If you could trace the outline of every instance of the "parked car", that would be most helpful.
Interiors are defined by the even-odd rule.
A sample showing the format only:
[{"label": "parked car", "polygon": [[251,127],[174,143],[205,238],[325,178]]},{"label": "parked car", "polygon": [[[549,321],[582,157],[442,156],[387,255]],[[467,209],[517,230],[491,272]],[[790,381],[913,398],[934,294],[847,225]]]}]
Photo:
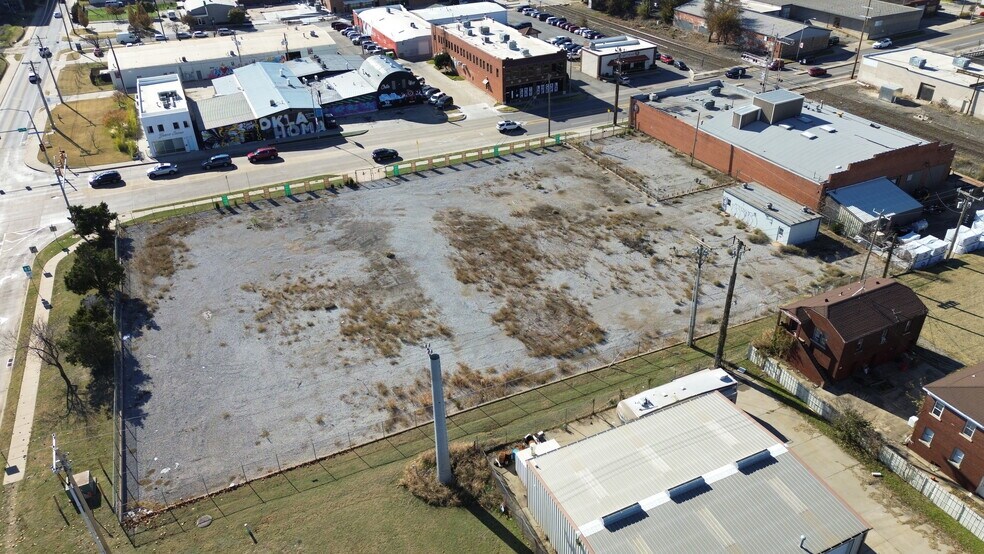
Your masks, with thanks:
[{"label": "parked car", "polygon": [[159,163],[147,170],[147,176],[152,179],[156,177],[173,175],[177,174],[179,170],[177,164],[167,163]]},{"label": "parked car", "polygon": [[361,34],[359,30],[357,28],[353,27],[349,27],[345,29],[340,32],[345,36],[348,37],[353,34],[357,33]]},{"label": "parked car", "polygon": [[154,36],[154,40],[157,41],[164,41],[168,40],[165,34],[161,33],[155,33]]},{"label": "parked car", "polygon": [[227,167],[232,165],[231,157],[227,154],[219,154],[210,157],[201,163],[201,169],[208,170],[216,168]]},{"label": "parked car", "polygon": [[662,63],[670,65],[672,65],[674,61],[674,59],[671,55],[667,54],[660,54],[659,59]]},{"label": "parked car", "polygon": [[453,97],[445,95],[443,96],[434,103],[434,106],[439,109],[445,109],[450,108],[453,104]]},{"label": "parked car", "polygon": [[274,147],[261,147],[247,154],[247,159],[250,163],[279,158],[278,150]]},{"label": "parked car", "polygon": [[509,132],[521,129],[522,128],[521,124],[515,121],[511,120],[504,120],[497,123],[497,130],[501,133]]},{"label": "parked car", "polygon": [[217,32],[219,36],[230,36],[235,34],[235,31],[233,31],[227,28],[219,28]]},{"label": "parked car", "polygon": [[88,184],[93,188],[101,186],[119,183],[123,181],[120,173],[114,169],[93,174],[88,179]]},{"label": "parked car", "polygon": [[439,91],[437,88],[429,85],[424,85],[426,86],[421,87],[421,93],[423,96],[428,97],[433,93]]},{"label": "parked car", "polygon": [[59,8],[58,10],[54,12],[54,18],[60,19],[63,17],[61,12]]},{"label": "parked car", "polygon": [[527,28],[531,28],[533,23],[529,22],[522,22],[514,25],[513,26],[515,29],[520,30]]},{"label": "parked car", "polygon": [[818,66],[814,66],[809,68],[808,72],[811,77],[818,77],[826,75],[828,73],[826,69]]},{"label": "parked car", "polygon": [[781,71],[784,67],[784,61],[780,59],[775,59],[769,65],[768,69],[772,71]]},{"label": "parked car", "polygon": [[839,45],[840,43],[840,37],[838,36],[830,36],[828,40],[828,47],[831,46]]},{"label": "parked car", "polygon": [[893,46],[893,41],[889,38],[884,38],[875,42],[872,47],[875,49],[882,49],[889,48]]},{"label": "parked car", "polygon": [[180,31],[176,33],[176,38],[180,40],[183,39],[189,39],[193,38],[193,34],[184,31]]},{"label": "parked car", "polygon": [[548,43],[555,45],[560,45],[568,42],[572,42],[571,38],[560,36],[556,36],[549,39]]},{"label": "parked car", "polygon": [[385,148],[381,148],[373,150],[372,155],[373,160],[378,163],[382,163],[384,161],[399,158],[399,154],[395,149]]},{"label": "parked car", "polygon": [[747,71],[746,68],[742,67],[735,67],[726,71],[725,76],[732,79],[740,79],[746,76]]},{"label": "parked car", "polygon": [[199,30],[192,33],[192,37],[195,38],[207,38],[208,34],[204,31]]},{"label": "parked car", "polygon": [[541,21],[545,21],[549,18],[554,16],[553,15],[546,12],[541,12],[535,17]]},{"label": "parked car", "polygon": [[689,68],[682,60],[675,60],[673,64],[676,68],[682,70],[686,71],[690,69]]},{"label": "parked car", "polygon": [[350,27],[349,23],[342,21],[335,21],[331,23],[331,28],[337,31],[341,31],[345,29]]},{"label": "parked car", "polygon": [[603,75],[601,78],[602,81],[610,83],[615,83],[617,82],[621,85],[629,85],[630,82],[627,76],[621,75],[610,74],[608,75]]},{"label": "parked car", "polygon": [[445,94],[447,93],[442,92],[438,92],[430,96],[428,101],[430,104],[434,104],[436,105],[438,101],[442,98],[448,95]]},{"label": "parked car", "polygon": [[525,5],[521,5],[516,7],[516,11],[521,13],[525,10],[530,9],[532,8],[527,4]]},{"label": "parked car", "polygon": [[544,21],[549,25],[555,25],[559,18],[555,17],[557,16],[553,16],[548,18]]}]

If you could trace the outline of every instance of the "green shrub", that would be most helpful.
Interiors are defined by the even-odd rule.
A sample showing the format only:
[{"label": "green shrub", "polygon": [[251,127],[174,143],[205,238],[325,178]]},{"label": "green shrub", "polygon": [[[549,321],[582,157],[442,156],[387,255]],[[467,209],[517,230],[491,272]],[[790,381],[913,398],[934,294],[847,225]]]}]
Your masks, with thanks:
[{"label": "green shrub", "polygon": [[779,252],[782,254],[787,255],[806,256],[806,252],[803,248],[793,245],[788,245],[784,244],[779,246]]},{"label": "green shrub", "polygon": [[770,242],[769,237],[760,229],[755,229],[747,235],[747,237],[749,242],[760,245],[767,244]]}]

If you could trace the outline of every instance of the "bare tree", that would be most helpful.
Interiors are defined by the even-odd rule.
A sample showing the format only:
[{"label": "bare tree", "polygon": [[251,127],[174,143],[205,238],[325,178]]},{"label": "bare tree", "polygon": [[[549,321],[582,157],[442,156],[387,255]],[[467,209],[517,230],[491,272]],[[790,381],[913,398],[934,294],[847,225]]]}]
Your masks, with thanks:
[{"label": "bare tree", "polygon": [[57,369],[66,386],[66,410],[71,411],[73,405],[77,407],[82,406],[77,394],[77,386],[72,383],[65,370],[62,360],[62,353],[58,343],[58,338],[49,324],[45,321],[36,320],[31,327],[27,343],[24,347],[28,353],[36,355],[42,363]]}]

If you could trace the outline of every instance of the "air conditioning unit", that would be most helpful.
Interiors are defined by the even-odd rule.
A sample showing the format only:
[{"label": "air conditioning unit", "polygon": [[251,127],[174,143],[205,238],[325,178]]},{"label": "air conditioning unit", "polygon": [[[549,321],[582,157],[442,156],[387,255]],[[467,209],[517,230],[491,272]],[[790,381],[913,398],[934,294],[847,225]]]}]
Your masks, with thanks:
[{"label": "air conditioning unit", "polygon": [[909,64],[914,67],[921,69],[925,67],[926,63],[926,59],[918,56],[914,56],[909,58]]},{"label": "air conditioning unit", "polygon": [[953,66],[962,69],[968,69],[970,65],[971,61],[969,58],[963,57],[957,57],[953,59]]}]

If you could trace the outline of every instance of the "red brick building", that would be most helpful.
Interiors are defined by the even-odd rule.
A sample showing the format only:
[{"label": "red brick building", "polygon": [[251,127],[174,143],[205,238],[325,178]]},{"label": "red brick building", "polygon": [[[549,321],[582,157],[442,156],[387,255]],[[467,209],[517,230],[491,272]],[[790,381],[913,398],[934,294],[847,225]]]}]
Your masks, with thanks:
[{"label": "red brick building", "polygon": [[926,395],[909,443],[911,450],[938,468],[957,483],[980,496],[984,496],[984,433],[981,429],[984,418],[984,363],[953,373],[924,387]]},{"label": "red brick building", "polygon": [[955,153],[953,145],[925,140],[818,103],[807,103],[802,96],[782,89],[759,94],[717,80],[650,93],[631,99],[630,122],[633,127],[742,182],[757,182],[802,205],[819,210],[827,190],[887,177],[908,194],[938,189],[945,184]]},{"label": "red brick building", "polygon": [[916,294],[909,288],[893,279],[870,278],[863,281],[836,288],[820,295],[798,301],[780,308],[778,327],[796,339],[787,360],[811,381],[822,387],[826,382],[843,380],[864,369],[895,359],[916,344],[928,310]]},{"label": "red brick building", "polygon": [[516,29],[488,19],[477,21],[432,26],[433,53],[447,52],[451,57],[458,74],[499,102],[512,103],[524,101],[551,93],[556,94],[567,90],[567,57],[563,50],[546,42],[522,35]]}]

